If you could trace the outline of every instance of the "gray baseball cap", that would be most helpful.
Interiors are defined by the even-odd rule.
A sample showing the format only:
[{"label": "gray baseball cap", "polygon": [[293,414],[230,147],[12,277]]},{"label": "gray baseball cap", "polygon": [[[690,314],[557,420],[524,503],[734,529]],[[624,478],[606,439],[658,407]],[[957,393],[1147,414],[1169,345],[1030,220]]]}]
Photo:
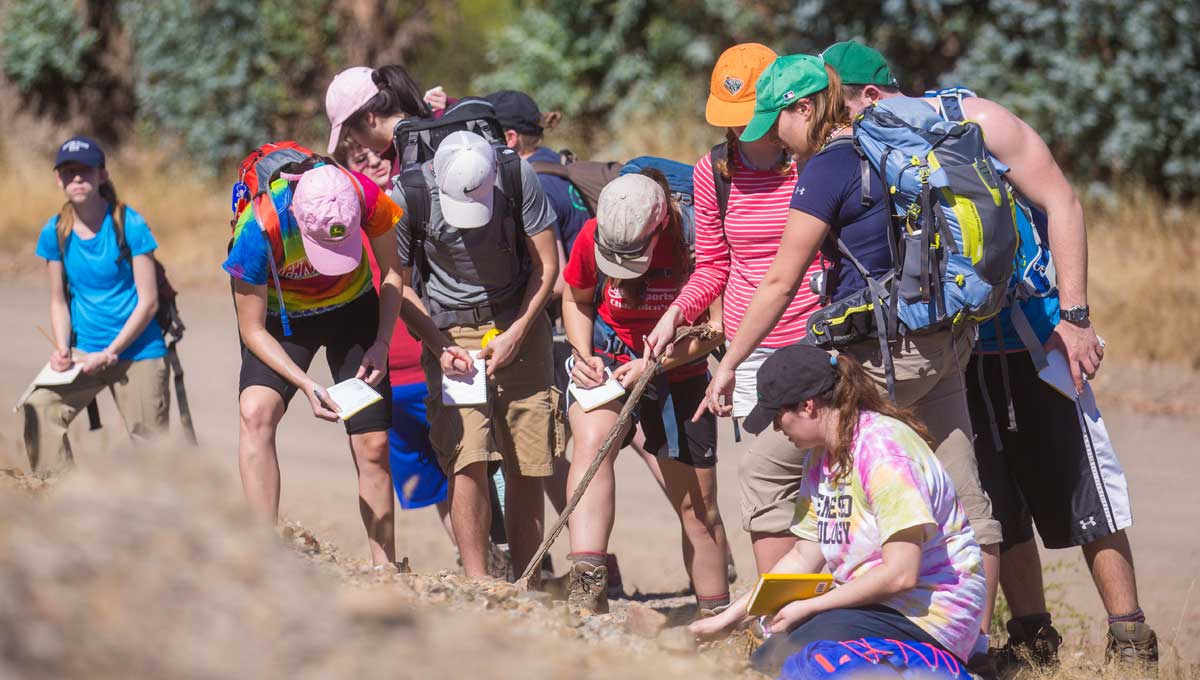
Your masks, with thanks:
[{"label": "gray baseball cap", "polygon": [[599,196],[596,219],[595,256],[597,267],[606,275],[615,279],[637,278],[646,272],[668,209],[666,196],[660,185],[648,176],[637,174],[627,174],[619,177],[606,185]]}]

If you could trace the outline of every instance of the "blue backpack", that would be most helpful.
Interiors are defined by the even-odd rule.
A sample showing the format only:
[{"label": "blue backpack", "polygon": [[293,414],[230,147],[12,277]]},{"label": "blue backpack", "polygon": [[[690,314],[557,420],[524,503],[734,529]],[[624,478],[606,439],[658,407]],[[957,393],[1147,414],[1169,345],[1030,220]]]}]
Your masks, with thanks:
[{"label": "blue backpack", "polygon": [[620,175],[639,173],[644,169],[651,168],[660,171],[666,178],[671,190],[669,198],[677,202],[681,210],[684,236],[690,248],[694,248],[695,243],[693,166],[682,162],[664,158],[649,156],[642,156],[631,160],[621,167]]},{"label": "blue backpack", "polygon": [[948,652],[926,643],[875,638],[863,638],[849,641],[819,641],[811,643],[787,659],[782,668],[778,680],[818,680],[871,678],[897,680],[963,680],[972,676],[956,657]]},{"label": "blue backpack", "polygon": [[881,178],[893,226],[888,231],[888,243],[894,267],[884,278],[874,279],[839,238],[837,247],[868,283],[866,290],[819,310],[809,321],[810,341],[824,347],[843,346],[877,336],[884,357],[889,393],[895,393],[888,343],[906,334],[976,323],[995,316],[1005,302],[1018,242],[1014,201],[1003,175],[1008,169],[988,153],[979,124],[945,120],[923,99],[901,96],[879,101],[854,118],[854,135],[832,142],[853,145],[862,162],[862,204],[870,206],[870,172]]}]

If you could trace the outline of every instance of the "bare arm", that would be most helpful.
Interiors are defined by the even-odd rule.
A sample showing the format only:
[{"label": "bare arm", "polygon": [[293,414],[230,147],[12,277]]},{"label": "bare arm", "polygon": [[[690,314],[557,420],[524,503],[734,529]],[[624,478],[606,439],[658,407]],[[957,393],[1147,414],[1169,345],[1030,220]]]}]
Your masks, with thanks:
[{"label": "bare arm", "polygon": [[577,288],[568,285],[562,300],[563,321],[568,341],[575,356],[575,363],[572,372],[572,380],[581,387],[594,387],[603,383],[605,379],[603,360],[593,355],[592,333],[596,311],[594,307],[594,290]]},{"label": "bare arm", "polygon": [[517,318],[506,331],[490,342],[481,355],[487,359],[487,370],[489,375],[493,375],[495,371],[511,362],[516,356],[522,342],[538,315],[543,314],[550,297],[558,271],[559,262],[557,240],[552,229],[546,229],[532,237],[526,236],[528,251],[531,256],[532,268]]},{"label": "bare arm", "polygon": [[375,342],[364,354],[361,365],[356,376],[373,385],[378,383],[382,378],[387,366],[387,357],[392,334],[402,301],[404,289],[400,259],[395,247],[395,236],[393,230],[389,230],[382,235],[370,239],[370,245],[379,267],[380,276],[379,295],[379,317]]},{"label": "bare arm", "polygon": [[[336,407],[323,388],[310,378],[287,354],[277,339],[273,337],[265,327],[267,312],[267,285],[253,285],[235,278],[233,282],[235,306],[239,333],[247,348],[270,368],[299,389],[310,402],[316,416],[326,420],[337,421],[337,414],[319,403],[322,399],[326,405]],[[314,400],[314,393],[320,398]]]},{"label": "bare arm", "polygon": [[564,245],[561,239],[555,238],[558,258],[558,272],[555,278],[551,296],[555,299],[561,299],[566,289],[566,284],[563,275],[566,265],[567,258]]},{"label": "bare arm", "polygon": [[[1045,212],[1048,219],[1049,245],[1056,269],[1060,303],[1064,309],[1087,305],[1087,238],[1082,207],[1077,196],[1043,140],[1029,125],[1000,105],[985,99],[970,98],[964,101],[965,113],[982,127],[989,151],[1010,168],[1008,178],[1017,190]],[[1083,327],[1061,321],[1047,345],[1047,349],[1059,348],[1065,352],[1078,390],[1082,390],[1082,374],[1091,374],[1098,370],[1103,353],[1094,329],[1088,324]]]},{"label": "bare arm", "polygon": [[69,306],[66,300],[66,292],[63,286],[63,271],[64,263],[60,261],[48,260],[47,265],[50,287],[50,306],[51,326],[55,347],[50,360],[53,368],[59,371],[69,369],[72,363],[71,341],[72,327]]},{"label": "bare arm", "polygon": [[[725,336],[723,332],[723,300],[721,296],[717,296],[709,307],[709,325],[716,331],[711,339],[705,340],[693,337],[685,340],[669,354],[662,364],[662,369],[665,371],[706,356],[725,342]],[[648,342],[648,349],[653,346],[653,342]]]}]

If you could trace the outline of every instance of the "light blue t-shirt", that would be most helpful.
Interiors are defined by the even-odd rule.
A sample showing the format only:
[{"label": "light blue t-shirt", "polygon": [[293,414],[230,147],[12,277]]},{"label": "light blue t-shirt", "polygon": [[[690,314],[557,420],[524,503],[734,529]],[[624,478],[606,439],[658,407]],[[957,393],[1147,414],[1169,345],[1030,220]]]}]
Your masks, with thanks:
[{"label": "light blue t-shirt", "polygon": [[[72,233],[67,236],[65,266],[69,289],[71,322],[75,335],[75,346],[86,352],[100,351],[107,347],[119,333],[134,310],[138,301],[131,261],[120,259],[111,208],[95,238],[84,240]],[[146,328],[118,357],[123,360],[143,360],[165,356],[166,348],[160,326],[152,319]],[[131,257],[153,252],[157,245],[144,219],[130,207],[126,209],[124,232]],[[40,234],[35,254],[49,261],[63,261],[56,234],[57,216],[47,221]]]}]

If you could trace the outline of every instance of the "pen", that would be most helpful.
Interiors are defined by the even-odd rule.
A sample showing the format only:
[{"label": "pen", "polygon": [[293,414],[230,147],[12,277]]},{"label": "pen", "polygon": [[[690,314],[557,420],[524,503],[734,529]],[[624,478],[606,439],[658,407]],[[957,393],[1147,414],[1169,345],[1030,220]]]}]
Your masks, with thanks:
[{"label": "pen", "polygon": [[316,397],[320,405],[327,410],[336,413],[336,410],[332,408],[325,402],[317,388],[314,388],[313,391],[314,396]]}]

